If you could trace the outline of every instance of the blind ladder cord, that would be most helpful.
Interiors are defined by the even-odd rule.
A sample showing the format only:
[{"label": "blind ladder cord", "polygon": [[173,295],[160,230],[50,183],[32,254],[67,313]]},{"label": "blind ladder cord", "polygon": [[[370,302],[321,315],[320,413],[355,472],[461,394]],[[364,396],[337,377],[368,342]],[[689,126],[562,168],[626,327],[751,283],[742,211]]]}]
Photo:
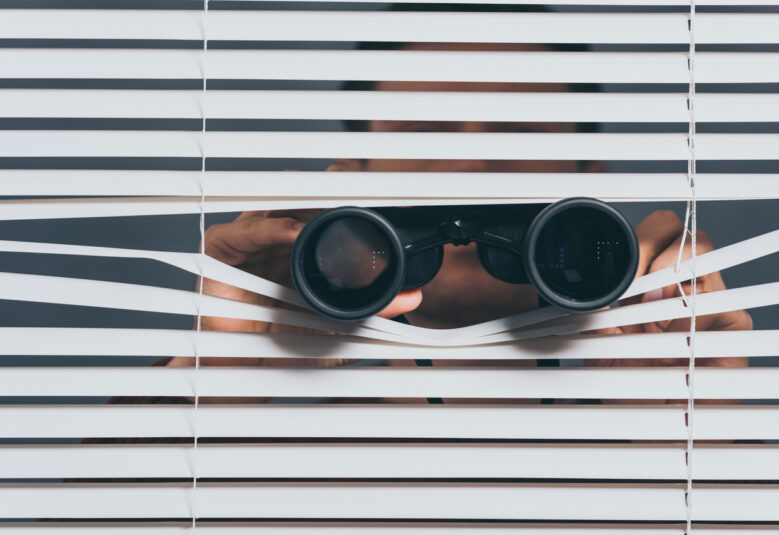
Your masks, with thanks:
[{"label": "blind ladder cord", "polygon": [[689,365],[686,377],[688,392],[687,408],[685,416],[685,423],[687,430],[687,444],[685,458],[687,480],[685,494],[686,525],[685,530],[686,535],[690,535],[692,530],[692,498],[693,476],[692,470],[694,439],[693,427],[694,419],[694,398],[696,311],[695,306],[696,286],[697,220],[697,204],[695,179],[696,165],[695,142],[696,125],[695,118],[695,15],[696,11],[695,0],[690,0],[690,11],[688,25],[690,41],[688,63],[689,78],[688,103],[689,120],[688,141],[689,153],[688,168],[688,181],[691,197],[687,204],[683,235],[677,260],[676,269],[678,273],[687,234],[689,232],[691,241],[690,276],[690,294],[688,299],[683,290],[681,283],[677,283],[684,302],[690,312],[690,329],[688,338],[689,352]]},{"label": "blind ladder cord", "polygon": [[203,80],[201,96],[201,110],[202,114],[201,139],[200,147],[201,151],[201,171],[199,175],[200,199],[199,229],[200,239],[200,253],[198,265],[199,277],[197,300],[197,312],[195,346],[195,371],[193,377],[194,400],[193,429],[193,457],[192,468],[193,480],[191,506],[192,518],[192,530],[196,531],[197,525],[198,512],[197,505],[198,457],[199,427],[198,423],[199,393],[198,383],[200,362],[200,335],[202,327],[201,305],[204,287],[204,277],[203,268],[205,260],[205,183],[204,176],[206,169],[205,136],[206,132],[207,69],[206,64],[208,47],[207,30],[208,0],[203,0],[202,20],[203,40]]}]

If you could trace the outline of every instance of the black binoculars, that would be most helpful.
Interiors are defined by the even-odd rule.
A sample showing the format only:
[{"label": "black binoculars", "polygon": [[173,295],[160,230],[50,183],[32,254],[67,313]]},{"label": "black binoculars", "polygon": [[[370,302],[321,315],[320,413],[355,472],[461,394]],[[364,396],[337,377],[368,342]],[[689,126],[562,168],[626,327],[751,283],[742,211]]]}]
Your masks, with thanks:
[{"label": "black binoculars", "polygon": [[445,244],[462,245],[476,243],[479,259],[487,272],[498,279],[511,283],[532,283],[538,292],[540,301],[571,311],[595,310],[615,302],[633,281],[638,263],[638,247],[635,232],[623,215],[615,208],[599,200],[588,198],[570,198],[551,204],[436,206],[376,208],[341,207],[324,211],[306,225],[295,242],[291,257],[292,280],[301,295],[315,310],[328,317],[341,320],[357,320],[371,316],[386,307],[403,287],[422,287],[435,276],[442,264]]}]

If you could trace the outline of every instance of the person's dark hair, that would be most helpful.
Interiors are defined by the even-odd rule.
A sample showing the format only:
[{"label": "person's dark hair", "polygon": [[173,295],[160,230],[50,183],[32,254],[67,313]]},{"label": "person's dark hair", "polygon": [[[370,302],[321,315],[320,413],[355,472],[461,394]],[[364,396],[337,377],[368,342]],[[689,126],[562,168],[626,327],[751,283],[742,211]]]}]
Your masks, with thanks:
[{"label": "person's dark hair", "polygon": [[[479,12],[554,12],[544,5],[484,5],[462,4],[432,4],[394,3],[386,11],[430,11]],[[354,50],[401,50],[410,43],[404,42],[359,42]],[[575,51],[590,51],[588,44],[546,43],[542,45],[552,50],[566,52]],[[369,91],[374,89],[379,81],[346,81],[341,89],[348,91]],[[568,83],[569,90],[573,92],[599,92],[599,84]],[[368,121],[362,120],[344,120],[347,131],[368,131]],[[594,123],[577,123],[576,128],[578,132],[598,132],[598,125]]]}]

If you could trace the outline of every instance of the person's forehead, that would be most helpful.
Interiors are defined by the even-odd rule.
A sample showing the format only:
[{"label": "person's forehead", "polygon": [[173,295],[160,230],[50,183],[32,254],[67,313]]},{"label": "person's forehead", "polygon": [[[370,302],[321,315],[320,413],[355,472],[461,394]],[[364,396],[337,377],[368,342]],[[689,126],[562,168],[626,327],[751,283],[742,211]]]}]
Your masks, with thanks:
[{"label": "person's forehead", "polygon": [[[385,91],[453,91],[508,92],[565,92],[570,90],[566,83],[519,83],[497,82],[452,82],[430,81],[426,82],[414,81],[380,81],[374,86],[374,90]],[[403,47],[404,50],[436,50],[459,51],[550,51],[550,48],[542,44],[500,43],[410,43]]]}]

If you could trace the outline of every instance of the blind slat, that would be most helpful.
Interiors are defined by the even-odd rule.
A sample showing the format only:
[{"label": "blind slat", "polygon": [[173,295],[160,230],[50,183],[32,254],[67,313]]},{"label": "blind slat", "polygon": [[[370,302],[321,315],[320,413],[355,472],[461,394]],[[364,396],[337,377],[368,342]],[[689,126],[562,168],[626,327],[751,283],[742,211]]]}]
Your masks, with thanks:
[{"label": "blind slat", "polygon": [[[601,42],[684,42],[686,38],[685,16],[681,14],[657,14],[650,16],[603,14],[537,14],[445,13],[273,11],[212,11],[205,17],[209,40],[254,41],[367,41],[492,42],[515,42],[520,34],[524,42],[589,42],[596,38]],[[196,11],[18,10],[4,10],[0,31],[9,38],[106,39],[202,39],[201,14]]]},{"label": "blind slat", "polygon": [[[112,10],[99,9],[3,9],[0,19],[0,34],[7,39],[92,39],[203,40],[203,14],[195,10],[184,10],[178,11],[161,9],[149,10]],[[69,7],[66,3],[63,7]]]},{"label": "blind slat", "polygon": [[203,91],[167,90],[86,90],[58,89],[0,89],[0,116],[13,117],[58,118],[186,118],[198,119],[202,118]]},{"label": "blind slat", "polygon": [[[256,444],[228,445],[200,444],[197,454],[199,478],[520,478],[677,480],[686,479],[685,448],[681,446],[595,445],[534,445],[530,444],[490,445],[381,444],[377,445]],[[55,446],[0,446],[4,462],[3,476],[10,478],[191,478],[194,453],[189,445],[100,445],[59,445]],[[694,450],[692,468],[695,480],[774,480],[779,478],[779,450],[774,446],[700,446]]]},{"label": "blind slat", "polygon": [[[493,485],[472,486],[348,485],[326,485],[311,487],[276,485],[236,487],[203,485],[198,488],[198,511],[200,518],[277,518],[482,519],[558,519],[585,520],[626,520],[637,518],[652,520],[680,520],[684,518],[683,488],[558,487]],[[121,518],[185,518],[191,516],[190,487],[138,487],[93,488],[19,487],[14,489],[0,488],[0,517],[9,518],[82,518],[86,517]]]},{"label": "blind slat", "polygon": [[[685,517],[683,488],[636,488],[609,486],[568,488],[557,486],[427,486],[382,486],[360,485],[303,487],[269,485],[249,487],[201,486],[198,490],[198,509],[202,518],[318,518],[474,519],[593,520],[641,520],[682,521]],[[125,487],[103,488],[38,487],[0,488],[0,517],[8,518],[186,518],[191,516],[190,487]],[[777,521],[777,489],[767,488],[730,489],[698,488],[692,492],[698,506],[692,518],[698,521]]]},{"label": "blind slat", "polygon": [[[233,91],[209,91],[205,100],[209,118],[347,120],[481,121],[644,122],[686,122],[688,114],[685,94],[617,93],[447,92],[429,91],[410,92],[402,91]],[[0,116],[50,118],[201,118],[202,91],[118,90],[23,90],[1,89]],[[774,94],[703,93],[696,96],[696,118],[698,122],[760,122],[779,121],[779,96]]]},{"label": "blind slat", "polygon": [[753,521],[776,522],[779,518],[779,509],[775,508],[779,500],[779,489],[774,487],[752,488],[737,487],[733,488],[723,488],[712,487],[693,489],[693,496],[696,506],[692,510],[692,520],[729,521],[734,521],[746,519]]},{"label": "blind slat", "polygon": [[[318,172],[292,171],[228,172],[210,171],[201,176],[209,202],[226,202],[219,196],[242,197],[298,197],[304,199],[342,198],[344,203],[353,198],[379,198],[383,196],[394,198],[512,198],[520,202],[524,198],[555,196],[568,197],[577,187],[595,197],[641,198],[660,195],[664,198],[689,198],[689,190],[685,175],[680,173],[587,173],[514,173],[374,172]],[[122,195],[187,196],[199,195],[199,172],[172,171],[36,170],[0,170],[0,186],[7,195],[59,195],[118,196]],[[735,181],[743,195],[779,195],[779,174],[741,175],[714,175],[700,174],[696,176],[702,189],[714,195],[724,188],[729,196],[738,194],[731,185]],[[756,187],[744,187],[750,180]]]},{"label": "blind slat", "polygon": [[[197,375],[197,392],[202,397],[216,396],[223,397],[436,397],[459,398],[550,398],[629,399],[681,399],[686,397],[685,370],[673,368],[560,369],[556,370],[502,368],[497,369],[371,368],[276,369],[262,368],[225,368],[200,370]],[[37,369],[9,367],[0,376],[0,393],[12,396],[195,396],[195,370],[187,368],[139,368],[129,367],[96,368],[74,367]],[[711,375],[702,369],[697,384],[701,398],[741,398],[744,393],[750,398],[766,397],[779,377],[779,370],[767,370],[750,374],[738,373]],[[742,383],[762,374],[747,390]],[[728,383],[742,382],[741,389]]]},{"label": "blind slat", "polygon": [[[372,445],[204,445],[198,446],[198,473],[201,478],[524,478],[598,479],[682,479],[686,477],[683,447],[509,445],[406,445],[402,444]],[[194,453],[191,446],[38,446],[34,447],[0,447],[6,466],[4,477],[29,478],[88,478],[92,477],[155,478],[191,478]],[[751,450],[720,453],[715,458],[744,463]],[[760,461],[771,461],[777,457],[776,452],[765,452]],[[730,470],[731,477],[737,477],[738,470]]]},{"label": "blind slat", "polygon": [[[580,52],[502,52],[498,56],[494,52],[416,51],[378,51],[372,50],[350,51],[252,50],[221,50],[209,52],[209,78],[356,80],[523,82],[600,83],[688,83],[687,53]],[[696,56],[696,82],[701,83],[766,83],[779,81],[779,53],[731,53],[699,52]]]},{"label": "blind slat", "polygon": [[[206,135],[206,151],[208,156],[217,157],[362,158],[435,159],[467,159],[606,160],[687,160],[689,153],[685,134],[530,133],[372,132],[254,132],[249,133],[211,132]],[[699,160],[723,160],[774,159],[779,141],[778,134],[697,134],[696,139],[696,155]]]},{"label": "blind slat", "polygon": [[[687,14],[557,13],[443,13],[288,11],[212,11],[206,15],[209,40],[271,41],[367,41],[533,43],[688,43]],[[202,15],[196,11],[127,11],[66,9],[62,10],[31,10],[4,9],[0,31],[6,38],[27,39],[150,39],[201,40],[204,35],[201,27]],[[775,43],[778,16],[771,14],[701,14],[696,15],[696,43]]]},{"label": "blind slat", "polygon": [[198,50],[147,50],[107,49],[101,50],[85,49],[0,49],[0,70],[3,78],[24,78],[37,79],[48,78],[81,79],[89,78],[110,79],[199,79],[203,78],[202,60],[203,52]]},{"label": "blind slat", "polygon": [[[129,216],[193,214],[200,213],[200,198],[134,199],[124,198],[102,199],[89,198],[78,201],[45,200],[35,201],[0,201],[0,220],[60,219],[65,218],[95,218]],[[484,198],[404,198],[390,197],[376,198],[368,197],[351,198],[299,199],[266,199],[219,200],[207,199],[205,213],[223,213],[260,210],[279,210],[335,208],[346,205],[368,207],[398,206],[411,202],[415,205],[420,206],[506,204],[506,199]],[[516,198],[516,202],[555,202],[559,197]]]},{"label": "blind slat", "polygon": [[[550,121],[573,122],[687,122],[689,112],[686,107],[687,94],[619,93],[446,92],[438,91],[260,91],[210,91],[206,99],[209,118],[315,119],[326,120],[438,120],[461,121]],[[700,122],[779,121],[779,96],[772,94],[725,94],[703,93],[696,96],[696,120]]]},{"label": "blind slat", "polygon": [[[475,13],[334,12],[252,11],[246,12],[210,11],[208,20],[209,39],[222,40],[398,41],[413,42],[566,43],[689,43],[686,14],[636,13],[632,14],[602,13]],[[696,43],[776,43],[777,38],[775,30],[779,16],[770,14],[701,14],[696,15]]]},{"label": "blind slat", "polygon": [[[686,53],[622,53],[556,52],[501,52],[499,56],[492,52],[416,51],[380,51],[370,50],[348,51],[264,50],[222,50],[209,53],[209,78],[352,80],[369,80],[495,82],[569,82],[592,83],[622,82],[687,83]],[[757,62],[761,68],[765,68],[766,59],[762,55]],[[752,71],[742,67],[739,72],[746,75]]]},{"label": "blind slat", "polygon": [[[469,368],[345,368],[295,369],[257,368],[213,368],[199,371],[197,376],[198,392],[201,397],[427,397],[474,398],[571,398],[594,399],[682,399],[687,397],[686,368],[641,368],[565,369]],[[195,371],[187,368],[122,368],[48,367],[44,369],[8,367],[0,377],[0,392],[8,396],[194,396]],[[702,368],[696,372],[696,399],[771,399],[778,395],[779,368]]]},{"label": "blind slat", "polygon": [[32,158],[47,157],[144,157],[201,158],[202,135],[200,131],[161,132],[157,131],[23,131],[1,130],[0,135],[0,157]]},{"label": "blind slat", "polygon": [[696,445],[693,454],[693,466],[692,470],[695,478],[703,480],[725,480],[729,479],[744,480],[752,479],[765,481],[779,479],[779,449],[774,444],[768,445],[717,447],[709,445]]},{"label": "blind slat", "polygon": [[[372,132],[209,132],[204,135],[200,132],[86,131],[1,131],[0,136],[0,157],[180,157],[201,158],[201,141],[207,157],[224,158],[358,158],[415,159],[554,160],[686,160],[689,155],[685,134],[534,133]],[[698,134],[696,150],[699,160],[725,160],[774,159],[779,141],[779,134]]]},{"label": "blind slat", "polygon": [[[198,428],[201,437],[288,437],[438,438],[654,440],[687,440],[687,430],[684,424],[685,405],[630,406],[626,405],[517,407],[505,406],[411,405],[321,406],[274,405],[252,407],[218,406],[202,405],[198,412]],[[191,437],[194,414],[193,408],[184,406],[5,406],[0,407],[0,438],[161,437]],[[695,409],[694,437],[699,440],[779,440],[779,411],[776,407],[734,406],[727,407],[703,405]]]},{"label": "blind slat", "polygon": [[[197,412],[199,437],[296,437],[429,438],[512,439],[687,440],[683,407],[660,405],[651,407],[611,406],[588,408],[583,406],[515,407],[505,405],[496,407],[441,405],[291,406],[273,405],[239,407],[201,405]],[[0,438],[169,437],[191,437],[195,415],[192,407],[155,405],[141,406],[39,406],[4,406],[0,407]],[[772,438],[779,435],[779,426],[768,427],[772,422],[749,414],[737,430],[741,433],[751,434],[750,438]],[[696,419],[696,432],[702,436],[708,432],[727,439],[732,426],[707,426]],[[779,421],[779,410],[766,414]],[[738,413],[743,414],[756,409],[744,409]]]},{"label": "blind slat", "polygon": [[[258,40],[307,41],[466,42],[513,43],[519,41],[526,43],[564,43],[601,42],[628,43],[689,42],[684,14],[612,14],[534,13],[468,13],[446,12],[427,13],[389,12],[305,12],[283,11],[244,12],[210,11],[209,16],[209,39],[254,41]],[[759,31],[765,29],[756,23],[751,28]]]},{"label": "blind slat", "polygon": [[[208,52],[208,79],[364,80],[601,83],[687,83],[689,78],[685,53],[503,52],[498,56],[493,52],[342,50],[321,51],[291,50],[216,50]],[[125,78],[202,79],[202,51],[180,50],[63,50],[5,49],[0,52],[0,69],[6,78]],[[779,53],[727,53],[701,52],[696,55],[696,79],[698,83],[767,83],[779,81]]]},{"label": "blind slat", "polygon": [[[209,118],[351,120],[530,121],[614,121],[683,122],[687,116],[685,94],[524,93],[496,92],[464,93],[432,91],[409,92],[391,91],[273,91],[225,91],[208,91],[205,101]],[[0,90],[0,116],[20,117],[202,118],[200,106],[202,91],[114,90],[9,90]],[[723,95],[727,103],[762,122],[769,119],[756,114],[755,107],[761,103],[736,95]],[[724,112],[716,104],[700,118]],[[762,102],[769,104],[776,103],[775,95],[762,95]],[[735,110],[729,110],[730,115],[740,117]]]},{"label": "blind slat", "polygon": [[[587,134],[533,133],[367,132],[329,132],[325,133],[297,132],[255,132],[249,133],[213,132],[208,134],[207,147],[208,154],[219,157],[347,158],[432,159],[493,159],[502,160],[521,159],[554,160],[614,159],[621,160],[685,160],[689,153],[684,134]],[[772,143],[770,155],[766,154],[767,159],[774,156],[776,146]],[[732,146],[721,158],[725,158],[736,149]]]},{"label": "blind slat", "polygon": [[[286,358],[290,357],[325,358],[390,359],[430,358],[435,359],[482,359],[493,360],[550,358],[563,359],[620,358],[686,358],[690,353],[686,341],[687,333],[650,333],[615,335],[576,335],[479,346],[457,347],[425,347],[377,344],[355,337],[308,334],[288,334],[270,333],[258,334],[206,331],[198,336],[199,354],[204,357]],[[4,343],[0,347],[0,355],[97,356],[194,356],[195,333],[189,330],[4,327],[0,330]],[[779,330],[760,330],[756,331],[702,332],[696,334],[696,355],[700,357],[774,357],[779,343]],[[310,350],[311,346],[319,348],[314,355]]]},{"label": "blind slat", "polygon": [[[239,211],[242,203],[321,202],[325,207],[330,201],[344,205],[356,202],[364,204],[373,199],[380,203],[382,197],[394,200],[407,199],[417,203],[431,202],[435,199],[445,199],[451,203],[470,198],[476,203],[505,199],[514,203],[551,201],[572,196],[587,196],[618,202],[657,200],[689,200],[690,193],[685,174],[675,173],[501,173],[389,172],[373,173],[289,171],[229,172],[210,171],[201,176],[207,196],[206,212]],[[30,219],[52,217],[80,217],[97,216],[113,205],[116,216],[126,210],[147,213],[167,207],[175,213],[187,213],[200,191],[199,172],[171,171],[50,170],[0,170],[0,186],[7,195],[150,196],[182,196],[191,198],[141,199],[105,200],[102,209],[76,201],[59,200],[50,202],[32,201],[0,202],[3,209],[0,219]],[[696,177],[697,199],[704,200],[779,198],[779,174],[721,174],[699,173]],[[24,209],[14,209],[19,205],[24,205]],[[244,200],[219,198],[232,197]]]}]

